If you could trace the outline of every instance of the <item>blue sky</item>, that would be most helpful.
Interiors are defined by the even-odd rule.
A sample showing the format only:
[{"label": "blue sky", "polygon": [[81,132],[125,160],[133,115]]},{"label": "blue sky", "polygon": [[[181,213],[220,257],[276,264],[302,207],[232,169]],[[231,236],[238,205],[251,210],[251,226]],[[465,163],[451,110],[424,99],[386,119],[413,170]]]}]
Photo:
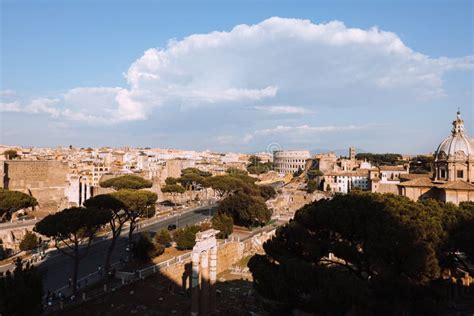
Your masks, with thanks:
[{"label": "blue sky", "polygon": [[432,151],[449,132],[457,107],[461,107],[469,135],[474,136],[473,65],[473,1],[357,1],[276,1],[3,1],[1,5],[1,70],[0,143],[30,146],[55,146],[72,144],[76,146],[143,146],[252,152],[265,150],[274,142],[283,148],[338,149],[354,145],[369,151],[413,153]]}]

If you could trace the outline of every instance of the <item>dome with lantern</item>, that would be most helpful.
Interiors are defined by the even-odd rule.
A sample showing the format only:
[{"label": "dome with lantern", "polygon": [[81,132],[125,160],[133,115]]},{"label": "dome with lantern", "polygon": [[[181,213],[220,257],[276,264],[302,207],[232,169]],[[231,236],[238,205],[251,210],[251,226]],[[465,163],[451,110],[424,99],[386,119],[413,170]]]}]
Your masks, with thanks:
[{"label": "dome with lantern", "polygon": [[463,180],[469,182],[474,182],[474,139],[471,138],[464,133],[464,122],[459,111],[458,110],[456,120],[452,122],[453,127],[451,133],[451,135],[441,142],[436,151],[435,156],[435,179],[439,181],[448,181]]}]

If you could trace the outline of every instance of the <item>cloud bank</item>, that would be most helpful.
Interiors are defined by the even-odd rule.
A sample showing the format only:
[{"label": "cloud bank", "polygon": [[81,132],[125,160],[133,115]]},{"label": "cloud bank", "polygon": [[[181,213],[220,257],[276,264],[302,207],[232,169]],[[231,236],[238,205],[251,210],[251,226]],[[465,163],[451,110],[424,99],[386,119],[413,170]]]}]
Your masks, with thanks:
[{"label": "cloud bank", "polygon": [[[145,51],[142,57],[133,62],[125,74],[127,85],[123,87],[77,87],[51,98],[40,97],[27,100],[20,100],[17,94],[9,90],[1,93],[0,112],[22,112],[30,114],[43,114],[59,120],[69,120],[101,125],[145,120],[164,111],[214,111],[218,109],[245,109],[277,117],[292,116],[304,116],[310,113],[317,113],[320,107],[342,108],[361,105],[368,106],[394,106],[416,100],[423,102],[444,97],[443,76],[450,70],[472,70],[474,66],[474,56],[456,58],[433,58],[413,50],[405,45],[397,34],[380,30],[376,26],[366,30],[348,27],[339,21],[317,24],[308,20],[273,17],[253,25],[237,25],[232,30],[191,35],[180,40],[170,40],[165,48],[152,48]],[[281,131],[291,133],[318,131],[332,132],[326,127],[313,127],[302,120],[292,125],[277,124],[261,130],[255,129],[248,138]]]}]

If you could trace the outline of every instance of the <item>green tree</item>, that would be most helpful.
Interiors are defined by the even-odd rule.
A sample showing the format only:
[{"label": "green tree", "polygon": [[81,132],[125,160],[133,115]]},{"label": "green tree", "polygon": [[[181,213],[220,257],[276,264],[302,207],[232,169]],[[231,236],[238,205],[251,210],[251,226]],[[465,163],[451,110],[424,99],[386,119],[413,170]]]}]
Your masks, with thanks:
[{"label": "green tree", "polygon": [[29,251],[33,250],[38,247],[39,243],[36,234],[33,233],[29,231],[28,230],[19,245],[20,250],[25,251]]},{"label": "green tree", "polygon": [[151,239],[148,233],[141,233],[138,239],[134,244],[132,250],[134,257],[142,261],[147,261],[155,257],[160,255],[164,252],[165,246],[160,244],[155,244]]},{"label": "green tree", "polygon": [[[57,213],[48,215],[35,225],[34,230],[42,235],[53,239],[58,250],[72,259],[74,264],[72,278],[73,284],[73,290],[76,291],[77,287],[77,278],[80,261],[87,255],[93,238],[98,229],[109,222],[112,216],[111,212],[95,209],[72,207],[74,208],[65,209]],[[83,251],[81,249],[83,244]]]},{"label": "green tree", "polygon": [[235,176],[227,175],[218,175],[220,176],[215,176],[207,178],[204,182],[204,186],[212,188],[221,198],[226,196],[233,192],[234,192],[240,189],[244,186],[244,182],[240,179]]},{"label": "green tree", "polygon": [[277,194],[275,190],[272,186],[266,185],[264,185],[259,187],[261,196],[264,200],[268,200],[273,198],[276,197]]},{"label": "green tree", "polygon": [[172,238],[170,234],[167,230],[163,229],[155,236],[155,240],[157,243],[162,245],[166,247],[169,247],[172,241]]},{"label": "green tree", "polygon": [[421,174],[429,174],[433,172],[434,156],[432,156],[418,155],[410,160],[410,173]]},{"label": "green tree", "polygon": [[165,186],[161,187],[161,191],[164,193],[167,193],[171,194],[173,201],[173,203],[176,207],[176,199],[177,195],[182,194],[186,191],[181,185],[177,184],[166,184]]},{"label": "green tree", "polygon": [[0,189],[0,221],[10,220],[13,213],[18,211],[24,209],[32,207],[32,208],[38,204],[37,200],[33,197],[24,193],[17,191],[12,191],[4,189]]},{"label": "green tree", "polygon": [[394,153],[377,154],[367,153],[359,153],[356,155],[356,159],[361,160],[366,160],[373,164],[377,166],[388,165],[399,165],[405,163],[402,159],[402,155]]},{"label": "green tree", "polygon": [[209,177],[213,175],[209,172],[200,170],[196,168],[186,168],[182,170],[181,173],[182,176],[188,174],[194,174],[198,175],[202,177]]},{"label": "green tree", "polygon": [[129,230],[128,235],[129,245],[129,249],[132,249],[133,239],[133,232],[135,231],[139,218],[143,217],[147,217],[153,216],[156,210],[155,205],[158,198],[156,194],[150,191],[142,190],[138,190],[122,189],[118,191],[111,193],[111,196],[121,201],[124,205],[124,212],[125,212],[129,222]]},{"label": "green tree", "polygon": [[226,214],[232,218],[235,224],[248,227],[263,225],[271,219],[272,212],[267,207],[263,198],[249,195],[240,191],[230,196],[226,197],[220,204],[218,210],[218,214]]},{"label": "green tree", "polygon": [[178,179],[176,178],[171,177],[167,177],[165,180],[165,184],[168,185],[176,185],[178,183]]},{"label": "green tree", "polygon": [[174,235],[174,239],[177,245],[177,249],[182,250],[188,250],[193,248],[195,244],[195,239],[196,233],[200,231],[200,228],[197,226],[187,226],[185,227],[177,230]]},{"label": "green tree", "polygon": [[[190,173],[184,173],[178,180],[178,181],[185,189],[185,190],[190,192],[194,190],[198,185],[202,185],[203,182],[205,178],[198,174],[188,172]],[[187,199],[191,199],[190,195]]]},{"label": "green tree", "polygon": [[106,275],[109,273],[110,267],[111,256],[115,247],[117,240],[120,236],[123,226],[129,219],[126,211],[125,210],[125,204],[121,201],[115,197],[110,194],[103,194],[92,197],[84,202],[84,206],[88,208],[93,208],[105,211],[106,212],[110,212],[111,216],[109,220],[109,226],[111,230],[112,237],[106,254],[104,268]]},{"label": "green tree", "polygon": [[[450,203],[445,204],[435,201],[423,201],[433,210],[437,210],[443,214],[441,222],[446,232],[447,237],[441,249],[445,252],[441,259],[444,269],[456,270],[456,263],[461,263],[462,269],[468,271],[471,275],[474,274],[472,267],[474,263],[474,202],[463,202],[457,207]],[[438,208],[442,208],[441,212]]]},{"label": "green tree", "polygon": [[250,174],[254,174],[259,175],[263,173],[265,173],[271,170],[272,170],[272,162],[262,163],[260,158],[257,156],[253,155],[249,157],[249,163],[247,166],[247,170]]},{"label": "green tree", "polygon": [[16,159],[21,157],[17,152],[16,150],[7,150],[3,152],[4,156],[6,160],[11,160]]},{"label": "green tree", "polygon": [[38,272],[37,268],[28,264],[24,265],[19,257],[15,263],[15,269],[13,273],[8,271],[5,277],[0,277],[0,315],[30,316],[42,314],[42,291],[43,287],[41,274]]},{"label": "green tree", "polygon": [[[199,170],[200,169],[194,168],[185,168],[187,169],[183,169],[181,173],[181,177],[177,179],[180,184],[185,188],[185,190],[190,192],[194,190],[199,187],[202,187],[205,179],[211,176],[212,176],[212,174],[208,172]],[[190,196],[189,199],[191,198]]]},{"label": "green tree", "polygon": [[152,182],[144,179],[142,177],[135,175],[125,175],[115,178],[109,179],[100,183],[100,186],[106,188],[112,188],[116,190],[127,189],[135,190],[147,188],[152,188]]},{"label": "green tree", "polygon": [[264,244],[265,255],[255,255],[249,263],[257,291],[265,297],[279,302],[289,309],[297,308],[314,314],[344,314],[351,310],[373,314],[395,315],[404,314],[420,314],[433,312],[419,309],[427,305],[436,306],[430,285],[439,278],[441,268],[438,261],[444,254],[439,252],[445,235],[443,228],[443,208],[433,208],[429,205],[411,201],[405,197],[358,192],[352,192],[347,195],[336,195],[332,200],[322,200],[306,206],[297,212],[293,221],[277,230],[276,236]]},{"label": "green tree", "polygon": [[307,189],[305,190],[309,193],[312,193],[317,190],[317,183],[313,180],[308,180],[307,185]]},{"label": "green tree", "polygon": [[309,171],[308,169],[307,175],[309,179],[315,179],[313,178],[324,176],[324,174],[321,170],[317,169],[310,169]]},{"label": "green tree", "polygon": [[248,172],[244,170],[239,169],[235,167],[229,167],[226,171],[227,174],[232,175],[248,175]]},{"label": "green tree", "polygon": [[215,229],[220,231],[217,236],[219,238],[224,239],[228,237],[233,231],[233,221],[232,217],[225,214],[221,214],[217,213],[219,214],[214,215],[211,221],[212,223],[212,227]]}]

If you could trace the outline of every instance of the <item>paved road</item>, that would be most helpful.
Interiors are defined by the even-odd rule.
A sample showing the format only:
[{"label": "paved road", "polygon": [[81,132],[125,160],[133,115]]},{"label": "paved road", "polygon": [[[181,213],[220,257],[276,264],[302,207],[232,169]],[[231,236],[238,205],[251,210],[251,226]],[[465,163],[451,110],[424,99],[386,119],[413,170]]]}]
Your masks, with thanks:
[{"label": "paved road", "polygon": [[4,223],[0,223],[0,231],[3,230],[19,229],[24,228],[28,228],[35,225],[39,220],[37,219],[33,219],[29,220],[21,221],[11,223],[11,222]]},{"label": "paved road", "polygon": [[[55,290],[67,284],[68,280],[72,273],[72,259],[60,253],[52,255],[43,262],[39,264],[39,270],[45,273],[43,281],[45,291],[50,290]],[[167,228],[169,224],[178,224],[178,227],[183,227],[187,225],[192,225],[210,217],[211,210],[207,207],[203,207],[184,213],[181,215],[176,215],[142,228],[137,232],[146,231],[156,232]],[[97,271],[99,265],[103,267],[106,251],[110,243],[109,239],[91,245],[88,255],[80,262],[79,275],[79,279]],[[127,257],[127,250],[126,252],[127,242],[126,233],[117,240],[114,252],[112,255],[112,263],[116,262]]]}]

